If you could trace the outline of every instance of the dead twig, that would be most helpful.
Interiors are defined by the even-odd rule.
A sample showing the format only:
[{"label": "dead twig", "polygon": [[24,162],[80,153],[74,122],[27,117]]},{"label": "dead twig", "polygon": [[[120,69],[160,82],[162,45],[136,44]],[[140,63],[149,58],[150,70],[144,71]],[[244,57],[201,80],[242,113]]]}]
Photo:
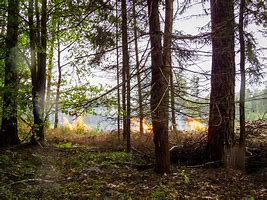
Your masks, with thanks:
[{"label": "dead twig", "polygon": [[0,173],[3,174],[15,177],[22,177],[20,175],[8,172],[6,172],[2,170],[0,170]]},{"label": "dead twig", "polygon": [[26,179],[18,181],[12,183],[1,186],[1,190],[2,189],[9,186],[13,186],[14,185],[23,183],[24,185],[24,183],[33,182],[39,182],[37,181],[42,182],[49,183],[53,183],[54,181],[42,179]]},{"label": "dead twig", "polygon": [[222,163],[222,160],[218,160],[218,161],[207,162],[199,165],[187,166],[189,168],[204,168],[202,167],[210,166]]}]

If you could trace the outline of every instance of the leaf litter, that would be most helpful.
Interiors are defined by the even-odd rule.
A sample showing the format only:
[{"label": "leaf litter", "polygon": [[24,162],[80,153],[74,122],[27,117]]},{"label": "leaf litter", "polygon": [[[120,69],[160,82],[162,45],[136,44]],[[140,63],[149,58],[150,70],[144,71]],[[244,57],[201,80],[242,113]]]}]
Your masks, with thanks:
[{"label": "leaf litter", "polygon": [[[246,199],[250,200],[255,199],[267,199],[267,183],[265,178],[260,178],[259,173],[249,173],[233,170],[228,170],[224,168],[213,168],[209,166],[200,165],[196,167],[187,165],[181,163],[172,164],[172,173],[161,175],[154,173],[152,164],[154,159],[151,152],[142,152],[142,145],[136,143],[132,152],[128,154],[123,151],[122,147],[114,142],[112,147],[105,148],[105,144],[100,142],[99,146],[85,145],[72,140],[74,146],[67,145],[55,144],[51,139],[45,147],[24,145],[10,149],[0,149],[0,199],[72,199],[125,199],[129,200],[158,199],[162,200],[183,199]],[[146,145],[145,151],[147,151],[149,145]]]}]

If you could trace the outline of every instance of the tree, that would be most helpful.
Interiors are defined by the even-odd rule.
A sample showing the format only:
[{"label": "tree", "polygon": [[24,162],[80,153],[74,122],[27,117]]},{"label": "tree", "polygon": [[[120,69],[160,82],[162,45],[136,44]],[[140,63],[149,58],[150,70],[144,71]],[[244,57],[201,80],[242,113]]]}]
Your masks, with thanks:
[{"label": "tree", "polygon": [[163,61],[160,26],[159,13],[159,0],[148,0],[149,25],[149,29],[151,44],[151,69],[152,73],[151,92],[151,98],[150,102],[152,123],[154,135],[155,153],[156,158],[155,169],[156,172],[161,174],[170,172],[170,160],[168,138],[168,111],[169,97],[168,88],[169,82],[170,66],[164,66]]},{"label": "tree", "polygon": [[170,99],[171,115],[172,128],[174,132],[177,130],[176,116],[175,99],[175,92],[174,81],[173,76],[174,78],[174,74],[175,73],[171,72],[170,77],[170,97],[171,95]]},{"label": "tree", "polygon": [[170,70],[167,72],[169,77],[170,77],[170,83],[171,103],[172,123],[173,129],[175,132],[176,128],[176,119],[175,115],[174,96],[174,87],[173,83],[172,66],[171,51],[172,41],[173,21],[173,0],[166,0],[165,17],[164,37],[163,49],[163,66]]},{"label": "tree", "polygon": [[139,58],[138,53],[139,55],[138,45],[137,28],[137,22],[136,17],[137,19],[136,12],[136,0],[133,0],[133,19],[134,31],[134,35],[135,41],[134,39],[135,53],[136,67],[137,73],[137,77],[138,95],[139,111],[140,119],[139,117],[140,121],[139,123],[140,129],[140,133],[142,136],[144,132],[143,123],[144,118],[143,103],[142,88],[141,81],[140,64]]},{"label": "tree", "polygon": [[233,0],[225,0],[223,1],[211,0],[211,18],[212,40],[212,61],[211,82],[210,105],[208,135],[208,150],[211,161],[221,161],[223,158],[225,148],[230,148],[232,143],[232,138],[234,134],[235,103],[235,63],[234,40],[234,4]]},{"label": "tree", "polygon": [[[28,13],[30,34],[31,59],[31,65],[32,87],[32,92],[33,114],[34,118],[33,133],[32,142],[37,142],[35,141],[44,142],[44,122],[45,124],[44,118],[45,100],[46,78],[46,59],[47,37],[47,0],[42,0],[41,17],[41,22],[40,19],[39,6],[37,1],[33,2],[33,0],[29,0],[29,9]],[[35,6],[36,26],[34,23],[33,18],[34,14],[34,10],[33,3]]]},{"label": "tree", "polygon": [[[120,121],[121,104],[120,91],[120,86],[119,88],[120,82],[120,74],[119,57],[119,33],[118,35],[119,29],[118,23],[116,20],[116,62],[117,68],[116,66],[117,80],[117,86],[118,84],[117,93],[117,113],[118,111],[117,119],[117,123],[118,139],[120,139],[120,126],[121,128]],[[118,0],[116,0],[116,19],[118,19]]]},{"label": "tree", "polygon": [[245,64],[245,48],[244,29],[244,18],[245,0],[240,0],[239,19],[239,32],[240,52],[240,73],[241,77],[240,82],[240,97],[239,101],[240,123],[240,139],[239,141],[240,145],[244,145],[245,141],[245,88],[246,83]]},{"label": "tree", "polygon": [[51,96],[52,88],[51,90],[52,84],[52,74],[53,64],[54,52],[56,36],[57,22],[58,20],[56,16],[57,13],[53,13],[51,19],[51,36],[52,34],[50,41],[50,47],[48,55],[47,73],[47,80],[46,97],[46,116],[44,117],[48,118],[48,122],[49,120],[49,115],[52,108],[51,101]]},{"label": "tree", "polygon": [[122,46],[123,56],[122,54],[123,62],[123,89],[122,93],[124,93],[123,96],[124,106],[123,110],[124,114],[124,128],[123,130],[124,134],[122,135],[126,136],[127,148],[127,152],[130,152],[131,148],[130,137],[130,115],[131,111],[130,110],[131,106],[130,99],[130,70],[129,61],[128,42],[128,36],[127,29],[128,31],[127,22],[127,11],[126,0],[122,0],[121,2],[122,18]]},{"label": "tree", "polygon": [[[54,128],[56,128],[58,127],[59,117],[59,105],[60,101],[59,103],[60,93],[60,88],[62,79],[61,64],[61,55],[60,44],[60,40],[58,36],[57,45],[58,45],[57,48],[57,54],[58,58],[57,61],[58,73],[58,77],[56,89],[56,93],[55,106],[55,113]],[[60,18],[58,20],[58,26],[57,24],[58,30],[59,32],[59,28]]]},{"label": "tree", "polygon": [[6,146],[19,144],[20,142],[18,135],[17,120],[17,98],[18,82],[17,69],[18,65],[17,60],[18,52],[17,48],[18,38],[18,30],[19,22],[18,18],[19,14],[19,0],[8,0],[8,13],[7,24],[6,41],[5,43],[6,47],[5,68],[4,93],[3,98],[2,121],[0,135],[0,146]]}]

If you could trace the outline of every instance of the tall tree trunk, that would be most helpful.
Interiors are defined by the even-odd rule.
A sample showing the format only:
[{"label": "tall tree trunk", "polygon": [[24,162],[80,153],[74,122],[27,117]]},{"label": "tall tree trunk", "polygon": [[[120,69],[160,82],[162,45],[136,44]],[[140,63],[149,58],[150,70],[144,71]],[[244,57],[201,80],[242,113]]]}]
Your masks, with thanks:
[{"label": "tall tree trunk", "polygon": [[124,134],[126,137],[127,147],[126,145],[127,151],[128,152],[130,152],[131,148],[130,133],[130,72],[129,61],[128,42],[128,36],[127,29],[128,31],[127,22],[127,11],[126,0],[122,0],[121,4],[122,14],[122,41],[123,61],[123,70],[125,74],[123,76],[125,77],[124,81],[126,82],[125,93],[126,91],[126,107],[125,105],[126,112],[125,121]]},{"label": "tall tree trunk", "polygon": [[[58,45],[57,51],[58,59],[58,75],[57,88],[56,92],[55,109],[55,115],[54,128],[57,128],[58,126],[59,118],[58,114],[59,116],[59,106],[60,90],[62,76],[61,71],[61,56],[60,45],[60,41],[59,36],[57,41]],[[58,32],[59,30],[60,18],[58,21]]]},{"label": "tall tree trunk", "polygon": [[161,35],[159,15],[159,0],[148,0],[149,25],[151,45],[151,67],[152,71],[151,94],[151,98],[150,102],[152,119],[152,123],[154,135],[155,152],[156,156],[155,171],[162,174],[170,172],[170,160],[168,138],[168,111],[169,95],[168,91],[170,67],[163,65],[162,47],[161,40]]},{"label": "tall tree trunk", "polygon": [[[35,37],[36,41],[35,41],[37,49],[36,48],[37,52],[36,51],[37,55],[38,56],[40,55],[38,53],[41,46],[41,39],[40,32],[41,34],[40,29],[41,25],[40,20],[40,16],[39,7],[38,3],[39,5],[39,0],[33,0],[34,2],[35,9],[36,25],[35,32],[36,36]],[[38,59],[40,58],[36,58]]]},{"label": "tall tree trunk", "polygon": [[51,40],[51,44],[49,52],[47,70],[48,68],[47,77],[47,84],[46,101],[46,109],[45,107],[46,116],[50,115],[49,114],[50,109],[51,107],[50,102],[51,104],[51,92],[52,76],[53,62],[54,46],[54,35],[53,35]]},{"label": "tall tree trunk", "polygon": [[[120,88],[120,75],[119,58],[119,36],[118,23],[116,23],[116,56],[117,72],[117,83],[118,87],[117,92],[117,100],[118,104],[117,111],[118,109],[117,124],[118,138],[120,141],[120,119],[121,107]],[[118,0],[116,0],[116,17],[118,20]]]},{"label": "tall tree trunk", "polygon": [[2,120],[0,135],[0,146],[6,146],[19,144],[20,142],[18,135],[17,122],[17,92],[18,88],[17,65],[16,60],[17,54],[18,31],[18,27],[19,1],[17,0],[8,0],[8,17],[7,22],[6,45],[6,49],[5,68],[4,93],[3,97]]},{"label": "tall tree trunk", "polygon": [[176,116],[175,105],[175,99],[174,84],[173,73],[175,73],[171,71],[170,74],[170,94],[171,98],[170,99],[171,103],[170,101],[171,107],[171,119],[172,125],[172,129],[175,133],[177,130]]},{"label": "tall tree trunk", "polygon": [[244,14],[245,4],[245,0],[241,0],[240,3],[239,22],[239,31],[240,51],[240,72],[241,76],[240,95],[239,109],[240,115],[240,139],[239,141],[240,145],[244,145],[245,143],[245,86],[246,82],[245,77],[245,49],[244,30]]},{"label": "tall tree trunk", "polygon": [[144,116],[143,107],[143,102],[141,81],[140,66],[139,58],[138,53],[139,53],[138,48],[137,28],[136,13],[136,7],[135,9],[136,0],[133,0],[133,21],[134,25],[135,49],[136,67],[137,73],[137,77],[138,95],[139,109],[140,129],[140,133],[142,136],[144,132],[143,123]]},{"label": "tall tree trunk", "polygon": [[[32,93],[33,109],[34,121],[32,143],[37,141],[43,143],[44,141],[44,127],[45,123],[44,119],[45,99],[46,77],[46,59],[47,37],[47,0],[42,0],[41,17],[40,21],[40,16],[38,4],[37,0],[35,2],[35,7],[36,23],[36,27],[34,26],[33,15],[33,0],[29,0],[29,21],[30,35],[31,57],[31,65],[32,87]],[[37,61],[36,58],[36,53],[37,55]]]},{"label": "tall tree trunk", "polygon": [[41,16],[40,29],[38,30],[40,33],[40,47],[38,50],[38,59],[37,66],[38,64],[37,79],[38,81],[36,82],[37,96],[39,107],[39,117],[37,125],[36,133],[37,139],[40,142],[44,142],[44,127],[45,123],[44,118],[45,100],[46,80],[46,59],[47,53],[46,55],[47,43],[47,0],[42,0]]},{"label": "tall tree trunk", "polygon": [[126,119],[127,121],[126,115],[126,111],[127,113],[126,108],[126,84],[125,69],[123,65],[122,68],[122,93],[121,91],[122,95],[122,113],[123,117],[122,117],[123,122],[122,126],[123,124],[123,141],[125,141],[127,137],[126,134],[127,134],[126,131]]},{"label": "tall tree trunk", "polygon": [[40,122],[38,122],[40,117],[39,116],[39,109],[37,95],[37,87],[36,89],[37,81],[37,77],[36,70],[37,72],[36,66],[37,68],[36,61],[36,45],[37,35],[37,31],[34,25],[33,16],[34,15],[33,0],[30,0],[29,3],[28,11],[29,27],[30,32],[29,36],[30,40],[31,60],[31,71],[32,91],[32,98],[33,110],[34,122],[32,139],[31,139],[33,143],[36,143],[35,133],[37,128],[36,125]]},{"label": "tall tree trunk", "polygon": [[163,65],[169,69],[170,70],[168,73],[170,78],[170,82],[171,100],[171,105],[172,121],[173,129],[176,129],[176,123],[174,106],[173,81],[171,67],[172,69],[171,50],[172,41],[173,21],[173,0],[166,0],[165,17],[164,37],[163,49]]},{"label": "tall tree trunk", "polygon": [[48,56],[47,73],[47,84],[46,101],[46,109],[45,107],[46,117],[44,118],[47,118],[51,109],[51,104],[50,106],[51,100],[51,90],[52,78],[53,60],[54,51],[56,35],[57,20],[53,14],[51,21],[52,21],[52,28],[51,32],[52,36],[50,43],[50,48]]},{"label": "tall tree trunk", "polygon": [[225,0],[223,1],[211,0],[211,13],[212,35],[212,70],[211,83],[210,106],[209,120],[208,137],[208,149],[211,161],[219,161],[223,160],[224,152],[225,148],[230,148],[232,144],[232,138],[234,134],[235,103],[235,63],[234,40],[234,4],[233,0]]},{"label": "tall tree trunk", "polygon": [[[127,121],[126,114],[127,110],[126,112],[126,82],[125,67],[124,58],[126,61],[124,53],[125,49],[124,44],[124,39],[122,36],[122,50],[123,54],[122,57],[123,61],[122,66],[122,92],[121,90],[122,94],[122,106],[123,122],[123,141],[125,141],[127,137],[126,134],[127,134],[126,129],[126,125]],[[124,26],[122,23],[122,32],[125,32],[123,28],[124,28]],[[122,8],[122,2],[121,4],[121,10]]]}]

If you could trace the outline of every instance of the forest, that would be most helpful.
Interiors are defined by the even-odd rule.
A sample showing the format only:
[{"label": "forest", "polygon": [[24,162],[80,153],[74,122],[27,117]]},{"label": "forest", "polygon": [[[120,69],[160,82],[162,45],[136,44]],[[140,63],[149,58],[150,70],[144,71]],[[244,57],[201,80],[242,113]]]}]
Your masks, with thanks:
[{"label": "forest", "polygon": [[151,199],[155,200],[190,199],[267,199],[267,39],[267,5],[265,0],[71,0],[0,0],[0,199]]}]

